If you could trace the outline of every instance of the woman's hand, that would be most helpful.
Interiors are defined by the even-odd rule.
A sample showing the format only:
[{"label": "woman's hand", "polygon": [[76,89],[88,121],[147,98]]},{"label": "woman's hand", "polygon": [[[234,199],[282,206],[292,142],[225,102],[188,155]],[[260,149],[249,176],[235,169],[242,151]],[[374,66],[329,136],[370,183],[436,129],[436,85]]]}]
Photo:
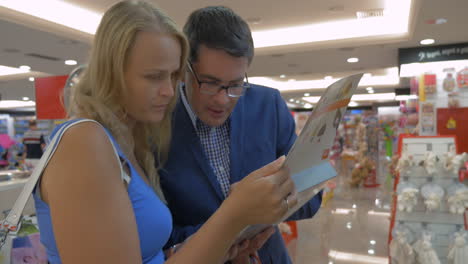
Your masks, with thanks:
[{"label": "woman's hand", "polygon": [[236,210],[239,221],[245,225],[260,224],[273,224],[279,221],[285,215],[288,210],[297,204],[297,198],[295,194],[295,188],[288,169],[283,167],[285,159],[283,156],[273,162],[253,172],[236,184],[232,185],[230,194],[226,202],[230,201],[230,206],[232,206],[232,210]]}]

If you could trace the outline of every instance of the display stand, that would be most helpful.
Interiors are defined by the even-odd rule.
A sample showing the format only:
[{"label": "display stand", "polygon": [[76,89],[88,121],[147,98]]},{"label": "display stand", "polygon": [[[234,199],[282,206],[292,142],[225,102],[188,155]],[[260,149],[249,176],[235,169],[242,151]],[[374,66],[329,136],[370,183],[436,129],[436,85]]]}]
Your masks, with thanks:
[{"label": "display stand", "polygon": [[[397,173],[395,180],[391,216],[389,236],[389,245],[392,240],[392,232],[397,224],[403,225],[412,231],[417,238],[425,230],[429,231],[433,234],[432,245],[442,264],[448,263],[447,258],[448,250],[452,235],[460,229],[464,228],[468,229],[466,218],[463,214],[453,214],[449,212],[449,208],[447,204],[447,189],[454,184],[459,182],[459,174],[451,171],[448,171],[443,168],[443,162],[444,154],[457,147],[455,136],[418,136],[402,135],[399,137],[398,152],[399,156],[406,155],[411,155],[413,164]],[[405,183],[410,183],[417,187],[419,191],[417,203],[410,212],[403,212],[398,210],[398,205],[397,192],[399,185]],[[427,211],[424,201],[421,195],[421,187],[430,182],[431,182],[443,188],[445,193],[439,208],[432,211]],[[435,173],[430,175],[425,168],[420,166],[427,152],[432,152],[438,157],[439,161],[435,163]],[[390,259],[390,263],[394,263]]]}]

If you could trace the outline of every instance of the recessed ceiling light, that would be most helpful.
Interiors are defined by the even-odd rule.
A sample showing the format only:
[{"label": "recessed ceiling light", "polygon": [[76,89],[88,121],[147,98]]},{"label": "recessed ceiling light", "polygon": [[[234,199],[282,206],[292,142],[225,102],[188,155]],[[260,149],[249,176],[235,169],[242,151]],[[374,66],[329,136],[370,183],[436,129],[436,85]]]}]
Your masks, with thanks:
[{"label": "recessed ceiling light", "polygon": [[348,58],[347,61],[349,63],[355,63],[359,62],[359,59],[355,57],[351,57],[353,58]]},{"label": "recessed ceiling light", "polygon": [[365,73],[363,76],[363,78],[368,78],[372,77],[372,74],[370,73]]},{"label": "recessed ceiling light", "polygon": [[358,105],[356,102],[352,101],[348,104],[348,106],[353,107],[359,106]]},{"label": "recessed ceiling light", "polygon": [[371,240],[370,243],[371,245],[375,245],[376,243],[376,241],[375,240]]},{"label": "recessed ceiling light", "polygon": [[30,98],[28,97],[23,97],[22,100],[25,101],[29,101]]},{"label": "recessed ceiling light", "polygon": [[356,209],[357,207],[356,203],[355,205],[354,203],[352,206],[353,209]]},{"label": "recessed ceiling light", "polygon": [[295,82],[297,80],[295,79],[290,79],[287,81],[291,82]]},{"label": "recessed ceiling light", "polygon": [[31,69],[31,67],[26,65],[23,65],[18,68],[25,71],[30,71]]},{"label": "recessed ceiling light", "polygon": [[292,102],[294,102],[294,99],[291,98],[289,101]]},{"label": "recessed ceiling light", "polygon": [[29,80],[31,82],[35,81],[35,78],[33,77],[29,77],[28,81]]},{"label": "recessed ceiling light", "polygon": [[300,104],[300,101],[298,100],[295,102],[298,104]]},{"label": "recessed ceiling light", "polygon": [[77,65],[77,61],[75,60],[66,60],[65,63],[67,65]]},{"label": "recessed ceiling light", "polygon": [[306,96],[306,97],[311,95],[309,94],[311,93],[305,93],[304,96]]},{"label": "recessed ceiling light", "polygon": [[313,107],[312,104],[306,103],[304,106],[305,108],[310,109]]},{"label": "recessed ceiling light", "polygon": [[372,90],[373,90],[373,87],[367,87],[366,90],[369,90],[367,91]]},{"label": "recessed ceiling light", "polygon": [[435,43],[435,40],[433,39],[423,39],[425,40],[421,40],[420,43],[422,45],[430,45]]},{"label": "recessed ceiling light", "polygon": [[331,76],[325,76],[325,78],[324,79],[328,81],[328,80],[332,80],[334,78]]},{"label": "recessed ceiling light", "polygon": [[368,93],[371,94],[375,93],[374,90],[368,90]]},{"label": "recessed ceiling light", "polygon": [[280,78],[286,78],[286,75],[282,74],[281,76],[280,74]]},{"label": "recessed ceiling light", "polygon": [[370,255],[374,255],[375,253],[375,251],[373,249],[369,249],[368,252]]}]

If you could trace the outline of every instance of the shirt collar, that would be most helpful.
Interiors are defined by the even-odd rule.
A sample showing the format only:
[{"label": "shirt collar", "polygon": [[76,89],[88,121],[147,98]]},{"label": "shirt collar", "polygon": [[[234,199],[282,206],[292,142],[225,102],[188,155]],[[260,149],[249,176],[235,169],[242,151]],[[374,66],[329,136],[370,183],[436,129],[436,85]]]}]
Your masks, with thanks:
[{"label": "shirt collar", "polygon": [[[190,118],[193,126],[194,126],[195,131],[198,131],[197,126],[197,121],[198,121],[204,125],[208,126],[202,122],[196,115],[187,99],[185,91],[185,84],[181,83],[181,85],[179,85],[179,91],[181,99],[186,110],[189,115]],[[230,120],[230,116],[222,126],[227,126],[229,127]]]}]

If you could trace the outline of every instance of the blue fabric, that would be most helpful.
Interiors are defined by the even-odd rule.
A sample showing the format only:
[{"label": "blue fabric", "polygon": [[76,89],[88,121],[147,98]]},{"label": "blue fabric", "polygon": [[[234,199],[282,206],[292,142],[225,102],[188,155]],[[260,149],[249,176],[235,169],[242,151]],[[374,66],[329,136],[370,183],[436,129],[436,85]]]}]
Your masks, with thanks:
[{"label": "blue fabric", "polygon": [[[118,150],[119,156],[126,161],[129,166],[131,179],[127,191],[132,204],[137,226],[140,243],[142,259],[144,264],[159,264],[164,263],[164,254],[162,250],[170,235],[172,228],[172,217],[167,207],[159,198],[154,191],[141,177],[125,156],[114,139],[106,129],[106,131],[109,137],[114,143]],[[41,241],[46,248],[49,262],[52,264],[57,264],[62,263],[58,251],[53,231],[49,206],[41,199],[37,187],[33,194],[35,203],[41,237]],[[52,136],[66,123],[56,127],[51,136]],[[72,120],[65,123],[75,122],[78,120]],[[102,225],[107,223],[98,223]]]},{"label": "blue fabric", "polygon": [[[174,229],[166,246],[170,246],[181,242],[198,230],[203,223],[214,213],[224,200],[224,196],[215,173],[211,167],[208,158],[204,153],[202,145],[183,103],[179,102],[174,113],[174,127],[171,148],[168,162],[160,173],[162,187],[172,213],[174,221]],[[237,182],[253,171],[271,162],[282,155],[287,154],[296,139],[294,120],[284,101],[277,90],[256,85],[252,85],[239,100],[230,118],[230,184]],[[278,230],[258,253],[263,264],[274,263],[291,263],[281,236]],[[322,196],[320,192],[288,220],[296,220],[310,218],[315,214],[320,207]]]}]

